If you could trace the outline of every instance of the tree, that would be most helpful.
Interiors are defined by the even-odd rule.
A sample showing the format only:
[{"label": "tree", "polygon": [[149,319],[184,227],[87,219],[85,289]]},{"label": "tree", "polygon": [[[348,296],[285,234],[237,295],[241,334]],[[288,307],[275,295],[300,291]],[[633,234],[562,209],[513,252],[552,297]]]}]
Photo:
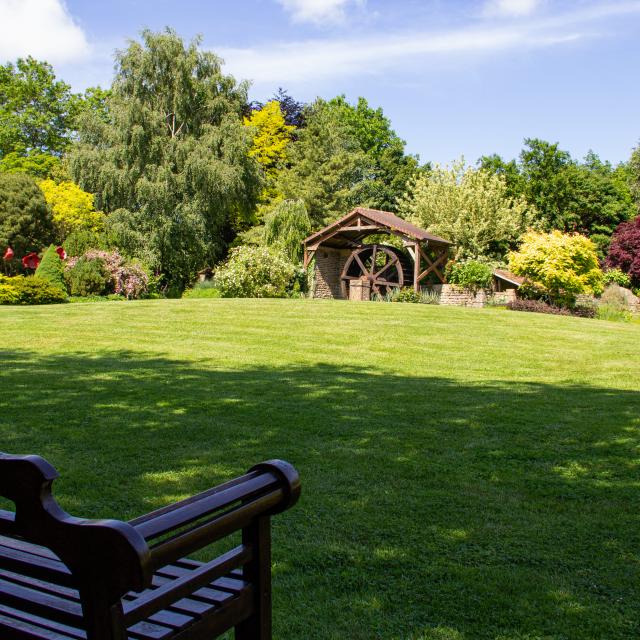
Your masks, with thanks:
[{"label": "tree", "polygon": [[54,240],[54,232],[51,213],[42,193],[33,178],[23,174],[9,174],[0,172],[0,252],[4,253],[9,246],[15,253],[8,265],[10,272],[15,272],[19,269],[20,259],[30,252],[39,252],[43,246],[49,245]]},{"label": "tree", "polygon": [[286,124],[294,127],[297,129],[301,128],[305,126],[305,104],[297,101],[291,96],[283,88],[279,87],[277,92],[274,94],[273,99],[277,101],[280,105],[281,110],[284,115]]},{"label": "tree", "polygon": [[307,208],[313,227],[317,228],[339,217],[355,206],[373,204],[370,187],[374,172],[372,163],[334,109],[328,108],[325,101],[318,99],[308,110],[305,129],[300,130],[298,140],[289,146],[288,166],[280,172],[277,181],[277,188],[284,199],[302,200]]},{"label": "tree", "polygon": [[457,259],[478,259],[501,260],[527,228],[533,215],[532,209],[522,197],[512,198],[508,196],[505,177],[468,167],[462,158],[450,167],[435,166],[430,172],[417,176],[410,185],[408,192],[400,202],[400,212],[404,217],[434,233],[454,242]]},{"label": "tree", "polygon": [[640,215],[633,220],[620,224],[613,235],[606,261],[606,265],[611,268],[618,268],[631,276],[634,285],[640,286]]},{"label": "tree", "polygon": [[629,179],[630,181],[632,194],[638,211],[640,212],[640,143],[633,151],[629,164]]},{"label": "tree", "polygon": [[625,164],[614,167],[609,163],[601,161],[597,155],[590,151],[582,162],[575,162],[568,152],[560,150],[557,143],[553,144],[539,139],[526,139],[518,164],[514,159],[506,163],[499,155],[484,156],[477,162],[482,169],[505,177],[509,195],[513,197],[524,196],[530,204],[535,206],[539,226],[547,231],[555,228],[590,235],[596,243],[603,258],[612,232],[619,223],[633,216],[633,203],[629,186],[629,168]]},{"label": "tree", "polygon": [[353,136],[369,160],[373,173],[368,187],[374,207],[395,212],[397,208],[397,201],[404,193],[409,181],[418,169],[418,161],[416,157],[405,154],[405,143],[392,128],[389,119],[385,117],[382,108],[371,108],[366,99],[360,96],[355,106],[349,104],[345,96],[341,95],[329,101],[326,107],[334,112],[337,119],[343,123],[349,135]]},{"label": "tree", "polygon": [[52,244],[46,250],[40,263],[36,270],[34,275],[49,282],[66,293],[66,286],[64,276],[64,271],[61,257],[58,252],[56,246]]},{"label": "tree", "polygon": [[79,98],[72,93],[69,86],[61,80],[57,80],[51,65],[28,58],[18,58],[16,64],[8,63],[0,67],[0,167],[7,162],[15,168],[17,157],[27,157],[40,166],[41,172],[43,160],[40,156],[58,156],[66,150],[70,142],[73,120]]},{"label": "tree", "polygon": [[52,211],[53,221],[58,235],[58,239],[61,243],[70,233],[85,228],[96,232],[101,230],[104,225],[104,214],[94,210],[94,195],[86,192],[72,182],[66,181],[58,183],[50,179],[40,181],[39,185]]},{"label": "tree", "polygon": [[263,238],[266,245],[281,250],[294,263],[300,262],[302,255],[302,242],[311,232],[311,221],[303,201],[285,200],[276,205],[265,217],[264,234]]},{"label": "tree", "polygon": [[250,116],[244,118],[244,124],[253,130],[253,143],[249,155],[255,158],[264,169],[266,181],[265,188],[260,198],[263,203],[276,200],[278,196],[275,184],[278,172],[283,168],[286,156],[287,147],[291,141],[294,127],[286,124],[279,102],[273,100],[266,103],[262,108],[252,111]]},{"label": "tree", "polygon": [[70,171],[76,182],[85,190],[96,194],[96,207],[109,214],[107,225],[123,249],[147,262],[152,269],[163,272],[165,283],[182,287],[203,267],[216,261],[222,254],[233,229],[251,216],[262,184],[260,166],[250,155],[251,131],[242,125],[241,114],[247,99],[247,86],[222,73],[220,59],[212,53],[199,50],[199,39],[186,46],[173,30],[167,29],[164,33],[142,32],[142,43],[133,42],[116,56],[116,75],[107,102],[108,122],[95,111],[83,114],[79,123],[80,141],[69,156]]},{"label": "tree", "polygon": [[517,252],[509,253],[509,268],[515,274],[526,277],[531,283],[547,295],[552,301],[567,304],[572,304],[577,294],[597,294],[603,291],[603,275],[599,265],[595,246],[587,237],[577,234],[564,234],[557,229],[549,233],[530,231],[523,236],[521,247]]}]

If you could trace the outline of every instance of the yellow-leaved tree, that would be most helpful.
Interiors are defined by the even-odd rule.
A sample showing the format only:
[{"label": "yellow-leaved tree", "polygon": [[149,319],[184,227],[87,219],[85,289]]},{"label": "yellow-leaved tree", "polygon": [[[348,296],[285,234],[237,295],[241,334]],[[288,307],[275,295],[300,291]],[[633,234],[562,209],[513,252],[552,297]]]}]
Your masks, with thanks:
[{"label": "yellow-leaved tree", "polygon": [[60,241],[67,237],[71,232],[81,229],[90,229],[94,231],[103,230],[105,214],[95,210],[93,194],[85,192],[77,185],[70,181],[64,181],[57,183],[51,179],[46,179],[38,183],[47,202],[51,208],[54,225]]},{"label": "yellow-leaved tree", "polygon": [[569,234],[555,230],[549,233],[530,231],[523,236],[519,251],[509,253],[509,268],[515,274],[526,277],[530,284],[549,297],[551,301],[571,304],[577,294],[600,294],[603,289],[603,274],[600,268],[595,244],[587,237],[577,234]]},{"label": "yellow-leaved tree", "polygon": [[253,111],[250,116],[244,118],[244,125],[254,128],[253,144],[249,154],[257,160],[263,168],[266,178],[266,185],[260,197],[260,204],[273,203],[281,200],[282,196],[278,194],[275,184],[279,170],[283,167],[286,157],[287,147],[292,138],[295,127],[286,123],[280,104],[277,100],[271,100],[260,109]]}]

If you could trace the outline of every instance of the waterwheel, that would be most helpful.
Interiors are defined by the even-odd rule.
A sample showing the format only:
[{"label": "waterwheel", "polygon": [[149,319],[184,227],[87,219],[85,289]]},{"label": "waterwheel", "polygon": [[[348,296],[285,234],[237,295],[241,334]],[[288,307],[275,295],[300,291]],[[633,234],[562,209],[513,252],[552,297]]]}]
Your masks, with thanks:
[{"label": "waterwheel", "polygon": [[347,300],[349,296],[349,281],[366,278],[371,283],[371,294],[385,295],[393,289],[413,285],[413,267],[410,259],[402,250],[392,246],[376,244],[362,246],[353,251],[347,260],[341,275],[342,296]]}]

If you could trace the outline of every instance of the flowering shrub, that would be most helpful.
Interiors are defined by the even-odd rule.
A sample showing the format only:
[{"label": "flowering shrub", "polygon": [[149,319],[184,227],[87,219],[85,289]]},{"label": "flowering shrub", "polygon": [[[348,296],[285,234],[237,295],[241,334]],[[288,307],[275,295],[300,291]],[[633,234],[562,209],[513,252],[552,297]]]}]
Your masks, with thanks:
[{"label": "flowering shrub", "polygon": [[[90,250],[85,252],[83,256],[68,258],[66,266],[67,273],[66,277],[72,290],[72,295],[102,295],[106,293],[114,293],[130,299],[140,298],[147,293],[149,282],[149,277],[142,267],[134,263],[129,263],[116,251]],[[92,262],[97,263],[92,268],[86,265]],[[77,282],[75,291],[71,282]],[[99,274],[103,272],[106,276],[106,280]]]},{"label": "flowering shrub", "polygon": [[214,277],[215,285],[224,297],[249,297],[264,298],[285,297],[292,288],[296,275],[296,268],[283,254],[264,247],[257,247],[245,245],[232,249],[226,262],[216,269]]}]

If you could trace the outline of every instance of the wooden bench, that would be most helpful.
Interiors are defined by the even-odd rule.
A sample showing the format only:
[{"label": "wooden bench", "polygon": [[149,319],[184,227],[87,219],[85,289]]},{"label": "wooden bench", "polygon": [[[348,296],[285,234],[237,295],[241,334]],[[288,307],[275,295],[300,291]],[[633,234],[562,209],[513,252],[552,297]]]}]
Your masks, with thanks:
[{"label": "wooden bench", "polygon": [[[16,512],[0,510],[0,639],[5,640],[23,639],[70,640],[116,640],[211,639],[233,628],[236,640],[266,640],[271,638],[271,586],[270,517],[293,506],[301,493],[298,472],[286,462],[274,460],[255,465],[247,474],[192,497],[130,521],[80,519],[63,512],[50,493],[57,472],[48,462],[37,456],[0,455],[0,495],[14,503]],[[208,562],[193,561],[185,556],[241,530],[241,543]]]}]

